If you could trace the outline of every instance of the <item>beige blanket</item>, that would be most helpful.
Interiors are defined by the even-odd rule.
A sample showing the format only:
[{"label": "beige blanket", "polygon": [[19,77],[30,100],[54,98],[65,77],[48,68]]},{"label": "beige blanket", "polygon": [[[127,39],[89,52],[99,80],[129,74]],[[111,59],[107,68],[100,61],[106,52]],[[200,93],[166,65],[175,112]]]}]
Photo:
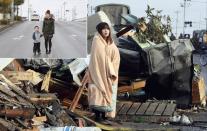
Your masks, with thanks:
[{"label": "beige blanket", "polygon": [[[102,106],[111,106],[112,104],[112,95],[113,91],[112,90],[112,85],[118,85],[118,73],[120,61],[120,56],[119,51],[114,42],[110,44],[111,43],[106,43],[106,41],[102,38],[100,34],[97,33],[94,37],[92,44],[91,55],[91,57],[89,65],[90,83],[96,86],[94,87],[96,88],[90,88],[89,86],[89,105]],[[115,110],[113,110],[110,114],[111,117],[115,117]]]}]

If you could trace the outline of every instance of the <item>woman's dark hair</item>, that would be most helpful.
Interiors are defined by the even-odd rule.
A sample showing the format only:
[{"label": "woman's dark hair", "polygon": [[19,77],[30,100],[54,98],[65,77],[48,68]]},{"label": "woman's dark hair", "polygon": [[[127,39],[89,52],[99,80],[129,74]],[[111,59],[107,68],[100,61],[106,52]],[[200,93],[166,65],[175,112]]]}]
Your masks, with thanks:
[{"label": "woman's dark hair", "polygon": [[108,44],[109,41],[110,45],[113,41],[111,35],[111,31],[109,26],[106,22],[102,22],[100,23],[96,26],[96,29],[101,36],[103,37],[102,30],[104,29],[108,29],[109,31],[109,35],[106,40]]},{"label": "woman's dark hair", "polygon": [[46,13],[49,14],[50,14],[50,10],[47,10]]}]

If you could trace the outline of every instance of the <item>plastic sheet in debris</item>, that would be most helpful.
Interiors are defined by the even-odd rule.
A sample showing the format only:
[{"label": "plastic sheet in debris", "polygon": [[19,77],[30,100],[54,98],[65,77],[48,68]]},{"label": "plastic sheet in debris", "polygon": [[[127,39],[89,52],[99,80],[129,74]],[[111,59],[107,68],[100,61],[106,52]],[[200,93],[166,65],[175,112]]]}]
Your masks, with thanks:
[{"label": "plastic sheet in debris", "polygon": [[76,82],[79,86],[83,85],[81,83],[81,81],[79,76],[81,72],[82,72],[88,67],[89,63],[90,55],[88,55],[87,58],[78,58],[74,60],[74,61],[69,64],[68,65],[70,70],[73,77],[74,82]]},{"label": "plastic sheet in debris", "polygon": [[3,69],[10,63],[15,59],[11,58],[0,58],[0,71]]},{"label": "plastic sheet in debris", "polygon": [[101,129],[97,127],[80,127],[70,126],[67,126],[63,127],[55,127],[45,128],[41,128],[40,131],[101,131]]}]

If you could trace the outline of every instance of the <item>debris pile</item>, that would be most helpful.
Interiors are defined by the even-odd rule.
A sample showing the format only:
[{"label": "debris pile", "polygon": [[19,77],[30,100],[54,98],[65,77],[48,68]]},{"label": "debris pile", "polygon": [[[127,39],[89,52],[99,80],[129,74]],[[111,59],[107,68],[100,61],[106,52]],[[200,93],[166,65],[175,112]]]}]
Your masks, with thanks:
[{"label": "debris pile", "polygon": [[[16,60],[9,65],[0,72],[0,129],[5,130],[14,130],[33,129],[39,127],[57,127],[72,126],[76,126],[80,125],[75,122],[75,117],[68,114],[69,110],[67,109],[70,104],[70,100],[74,95],[77,88],[75,85],[64,84],[64,81],[59,80],[51,77],[51,69],[45,75],[30,69],[25,71],[23,66],[21,66],[22,71],[17,70],[13,67],[17,67]],[[69,85],[67,91],[61,90],[65,88]],[[70,91],[70,87],[74,87],[71,89],[75,89],[74,91]],[[19,61],[19,66],[21,65]],[[63,102],[65,106],[62,105]]]}]

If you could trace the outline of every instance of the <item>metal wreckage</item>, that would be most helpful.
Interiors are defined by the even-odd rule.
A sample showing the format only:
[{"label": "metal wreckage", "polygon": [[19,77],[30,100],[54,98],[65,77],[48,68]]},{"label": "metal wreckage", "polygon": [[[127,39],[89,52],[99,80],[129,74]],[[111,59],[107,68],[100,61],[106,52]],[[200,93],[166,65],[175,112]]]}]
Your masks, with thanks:
[{"label": "metal wreckage", "polygon": [[161,16],[161,11],[156,11],[150,7],[146,10],[147,16],[139,19],[132,15],[128,6],[117,4],[108,4],[96,6],[96,13],[88,18],[88,52],[90,52],[91,43],[95,30],[95,26],[102,21],[109,23],[113,32],[114,39],[120,52],[121,60],[119,75],[119,84],[116,117],[110,125],[105,125],[94,121],[88,108],[87,95],[87,88],[81,86],[81,80],[84,75],[90,59],[90,54],[87,58],[67,59],[0,59],[0,102],[1,106],[0,111],[0,130],[20,130],[46,131],[53,130],[88,130],[92,131],[107,130],[173,130],[206,130],[207,126],[206,89],[206,67],[205,58],[202,54],[196,53],[190,39],[184,39],[170,40],[167,34],[171,32],[170,21],[170,17],[166,16]]}]

